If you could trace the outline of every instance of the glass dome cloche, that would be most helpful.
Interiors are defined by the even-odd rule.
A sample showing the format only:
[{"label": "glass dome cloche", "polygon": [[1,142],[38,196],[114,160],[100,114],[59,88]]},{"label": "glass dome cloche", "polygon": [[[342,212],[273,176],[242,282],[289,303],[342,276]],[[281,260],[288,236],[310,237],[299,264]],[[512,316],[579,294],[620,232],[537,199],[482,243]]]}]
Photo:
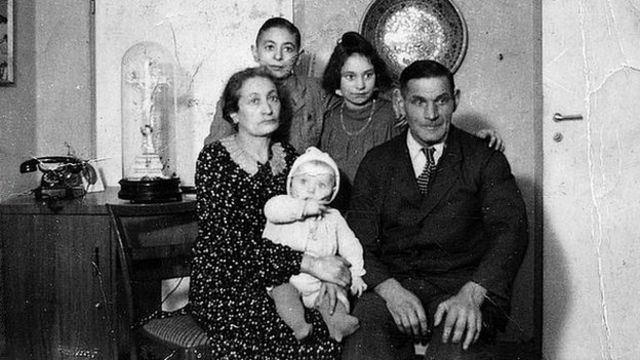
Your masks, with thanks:
[{"label": "glass dome cloche", "polygon": [[125,52],[121,63],[122,75],[121,93],[122,109],[122,157],[123,179],[119,182],[121,187],[118,196],[133,202],[142,203],[177,201],[182,199],[175,163],[176,155],[176,85],[175,81],[176,63],[170,52],[160,44],[148,41],[135,44]]}]

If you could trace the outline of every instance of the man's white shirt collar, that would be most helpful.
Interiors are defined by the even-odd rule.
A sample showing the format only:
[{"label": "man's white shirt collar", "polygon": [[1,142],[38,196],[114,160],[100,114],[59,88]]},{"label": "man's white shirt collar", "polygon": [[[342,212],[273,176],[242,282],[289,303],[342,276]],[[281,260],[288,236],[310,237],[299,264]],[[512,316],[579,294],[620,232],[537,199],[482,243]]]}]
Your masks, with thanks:
[{"label": "man's white shirt collar", "polygon": [[[410,156],[415,176],[417,177],[421,174],[424,169],[426,162],[426,158],[422,152],[423,146],[418,143],[413,137],[410,130],[407,130],[407,139],[406,141]],[[437,164],[443,153],[444,147],[444,142],[436,144],[432,146],[435,150],[434,155],[434,159]]]}]

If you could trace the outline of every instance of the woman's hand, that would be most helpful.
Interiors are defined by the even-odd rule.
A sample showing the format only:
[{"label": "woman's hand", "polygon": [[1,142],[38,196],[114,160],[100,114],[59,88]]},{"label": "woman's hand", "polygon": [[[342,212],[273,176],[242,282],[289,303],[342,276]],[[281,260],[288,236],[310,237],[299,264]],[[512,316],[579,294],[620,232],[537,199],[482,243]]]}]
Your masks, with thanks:
[{"label": "woman's hand", "polygon": [[301,265],[301,271],[308,273],[323,281],[334,283],[345,288],[351,281],[351,274],[349,270],[350,263],[341,257],[337,256],[315,257],[304,254]]}]

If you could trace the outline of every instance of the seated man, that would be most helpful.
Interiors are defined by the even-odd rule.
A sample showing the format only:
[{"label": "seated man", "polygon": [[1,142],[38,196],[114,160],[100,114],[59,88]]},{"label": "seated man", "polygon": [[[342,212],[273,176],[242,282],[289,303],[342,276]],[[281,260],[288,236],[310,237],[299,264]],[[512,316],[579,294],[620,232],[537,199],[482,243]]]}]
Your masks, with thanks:
[{"label": "seated man", "polygon": [[361,329],[346,339],[342,359],[412,359],[415,340],[428,340],[427,359],[484,359],[489,353],[496,328],[504,327],[509,308],[512,283],[526,250],[528,239],[525,205],[505,156],[499,151],[487,148],[485,141],[451,125],[452,115],[456,109],[460,93],[455,89],[453,76],[447,68],[437,62],[420,60],[410,65],[401,73],[399,107],[405,113],[409,129],[404,133],[369,151],[361,163],[354,181],[354,190],[347,219],[349,224],[363,245],[366,274],[363,278],[370,288],[355,304],[353,315],[360,319]]}]

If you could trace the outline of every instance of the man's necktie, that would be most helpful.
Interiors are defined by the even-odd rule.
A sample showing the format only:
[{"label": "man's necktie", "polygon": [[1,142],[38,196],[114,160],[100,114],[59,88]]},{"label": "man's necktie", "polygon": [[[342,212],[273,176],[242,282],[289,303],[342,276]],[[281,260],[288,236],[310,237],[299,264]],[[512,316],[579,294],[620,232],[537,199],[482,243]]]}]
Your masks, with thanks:
[{"label": "man's necktie", "polygon": [[435,148],[431,147],[427,148],[423,148],[422,151],[426,157],[426,161],[425,166],[421,174],[417,178],[417,182],[420,192],[424,195],[426,195],[428,191],[431,178],[435,175],[436,165],[434,157]]}]

